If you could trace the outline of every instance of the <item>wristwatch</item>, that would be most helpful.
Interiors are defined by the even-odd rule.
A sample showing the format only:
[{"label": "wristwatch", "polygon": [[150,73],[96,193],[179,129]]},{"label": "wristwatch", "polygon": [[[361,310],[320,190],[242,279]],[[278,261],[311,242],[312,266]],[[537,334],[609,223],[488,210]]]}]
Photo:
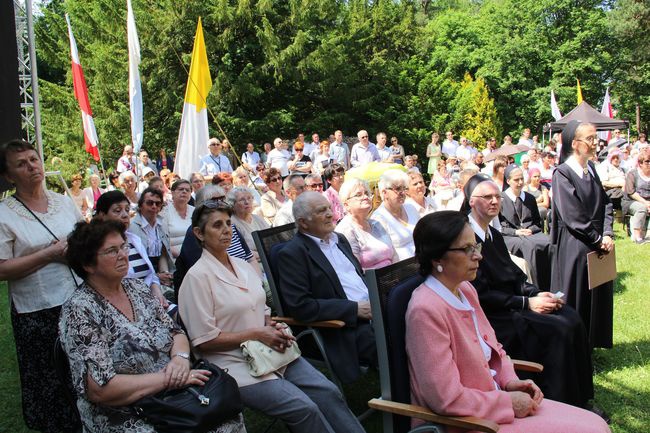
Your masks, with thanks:
[{"label": "wristwatch", "polygon": [[174,356],[174,357],[178,356],[184,359],[189,360],[190,358],[190,354],[186,352],[177,352]]}]

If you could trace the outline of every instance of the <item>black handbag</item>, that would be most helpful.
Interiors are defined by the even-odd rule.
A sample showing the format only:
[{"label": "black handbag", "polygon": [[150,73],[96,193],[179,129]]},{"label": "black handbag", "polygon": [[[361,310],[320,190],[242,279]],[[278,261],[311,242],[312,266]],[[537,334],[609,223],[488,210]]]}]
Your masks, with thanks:
[{"label": "black handbag", "polygon": [[204,360],[198,360],[192,368],[210,370],[212,374],[204,386],[192,386],[181,389],[164,391],[153,396],[143,398],[132,405],[134,412],[153,426],[158,433],[204,433],[217,427],[224,422],[235,418],[241,412],[243,407],[237,383],[226,371]]}]

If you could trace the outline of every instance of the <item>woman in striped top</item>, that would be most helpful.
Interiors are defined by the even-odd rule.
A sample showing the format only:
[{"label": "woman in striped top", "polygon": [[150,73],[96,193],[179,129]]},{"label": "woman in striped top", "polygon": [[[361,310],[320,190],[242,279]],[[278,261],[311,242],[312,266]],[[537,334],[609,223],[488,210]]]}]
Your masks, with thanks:
[{"label": "woman in striped top", "polygon": [[101,195],[97,201],[95,218],[102,220],[111,220],[119,222],[124,225],[125,234],[129,247],[129,270],[126,278],[137,278],[143,280],[150,289],[152,294],[159,299],[164,308],[168,308],[168,301],[164,297],[160,289],[160,282],[152,264],[148,257],[146,249],[139,237],[129,232],[128,229],[130,223],[129,210],[129,201],[125,195],[120,191],[115,190],[107,192]]}]

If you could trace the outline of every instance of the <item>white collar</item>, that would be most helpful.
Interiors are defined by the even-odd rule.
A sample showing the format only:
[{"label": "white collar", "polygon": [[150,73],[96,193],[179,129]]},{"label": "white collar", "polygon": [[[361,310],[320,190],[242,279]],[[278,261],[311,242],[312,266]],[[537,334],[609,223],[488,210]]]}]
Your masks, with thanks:
[{"label": "white collar", "polygon": [[457,298],[452,292],[437,279],[434,276],[430,275],[425,280],[424,284],[432,290],[442,298],[446,302],[452,307],[458,310],[467,311],[473,311],[474,309],[468,303],[462,292],[459,289],[459,292],[461,299]]},{"label": "white collar", "polygon": [[[582,179],[584,175],[584,168],[572,154],[565,162],[578,176]],[[593,177],[593,173],[588,163],[587,164],[587,168]]]},{"label": "white collar", "polygon": [[337,237],[335,233],[331,232],[327,238],[328,239],[322,239],[314,236],[305,232],[302,232],[304,235],[313,240],[316,244],[320,246],[321,245],[331,246],[339,244],[338,243],[338,235]]},{"label": "white collar", "polygon": [[[486,238],[486,233],[475,219],[474,219],[472,214],[470,213],[468,216],[469,222],[473,230],[478,237],[484,242],[485,242]],[[491,235],[487,235],[487,236],[491,237]]]},{"label": "white collar", "polygon": [[[516,197],[513,192],[512,189],[513,188],[509,188],[503,193],[514,202],[516,201]],[[525,195],[523,190],[522,188],[521,194],[520,192],[519,198],[523,201],[525,197]]]}]

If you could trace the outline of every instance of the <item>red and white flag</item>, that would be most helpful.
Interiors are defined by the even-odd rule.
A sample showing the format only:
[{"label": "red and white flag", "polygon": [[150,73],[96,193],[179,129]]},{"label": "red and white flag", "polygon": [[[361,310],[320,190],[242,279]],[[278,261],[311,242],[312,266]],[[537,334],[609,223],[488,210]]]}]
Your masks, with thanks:
[{"label": "red and white flag", "polygon": [[[609,89],[607,87],[606,92],[601,109],[601,114],[602,114],[610,118],[614,117],[609,93]],[[606,140],[608,143],[611,138],[611,131],[602,131],[598,133],[599,139]]]},{"label": "red and white flag", "polygon": [[99,161],[98,138],[96,132],[89,101],[87,87],[79,58],[76,42],[72,32],[69,16],[66,14],[66,18],[69,34],[72,63],[73,84],[75,97],[79,104],[81,111],[86,151],[91,154],[96,161]]}]

